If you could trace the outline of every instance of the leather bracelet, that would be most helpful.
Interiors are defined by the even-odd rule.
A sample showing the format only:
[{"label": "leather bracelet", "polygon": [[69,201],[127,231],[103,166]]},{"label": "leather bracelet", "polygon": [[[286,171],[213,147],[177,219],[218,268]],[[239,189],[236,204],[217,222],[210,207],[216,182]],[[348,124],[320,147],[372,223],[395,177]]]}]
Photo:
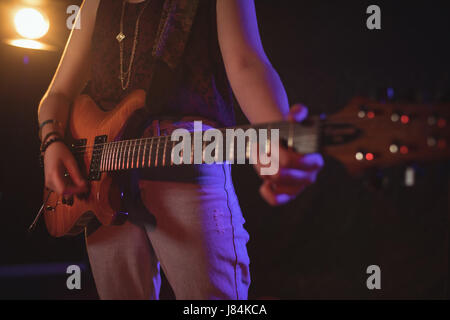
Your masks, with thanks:
[{"label": "leather bracelet", "polygon": [[52,136],[53,135],[58,136],[56,137],[62,138],[60,133],[57,131],[52,131],[50,132],[43,138],[41,144],[41,148],[44,145],[48,138]]},{"label": "leather bracelet", "polygon": [[60,142],[64,143],[64,140],[60,137],[56,137],[48,140],[41,148],[41,155],[43,155],[50,145],[56,142]]},{"label": "leather bracelet", "polygon": [[45,125],[52,123],[59,124],[61,123],[57,120],[51,119],[47,120],[46,120],[41,123],[40,123],[39,127],[40,131]]}]

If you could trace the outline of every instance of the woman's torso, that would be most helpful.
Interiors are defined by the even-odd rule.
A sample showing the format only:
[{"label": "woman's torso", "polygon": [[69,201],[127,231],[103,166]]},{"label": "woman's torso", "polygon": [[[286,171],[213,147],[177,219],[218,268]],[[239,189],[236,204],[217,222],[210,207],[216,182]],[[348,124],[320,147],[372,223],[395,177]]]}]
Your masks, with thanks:
[{"label": "woman's torso", "polygon": [[[200,0],[200,4],[180,66],[181,76],[180,80],[164,109],[164,115],[180,118],[184,116],[197,116],[213,120],[222,125],[227,126],[234,125],[233,98],[230,86],[227,78],[218,43],[216,19],[216,1],[210,0]],[[93,35],[91,59],[92,63],[90,81],[83,92],[91,96],[102,109],[111,110],[128,94],[135,89],[144,89],[150,95],[148,91],[151,76],[152,50],[163,6],[165,0],[150,0],[140,20],[138,42],[135,55],[130,84],[126,90],[122,90],[120,78],[120,53],[119,44],[116,37],[120,30],[120,22],[122,10],[122,1],[102,0],[98,10],[95,30]],[[125,9],[123,29],[125,34],[123,56],[124,70],[127,70],[130,60],[137,17],[145,5],[145,1],[137,4],[127,3]]]}]

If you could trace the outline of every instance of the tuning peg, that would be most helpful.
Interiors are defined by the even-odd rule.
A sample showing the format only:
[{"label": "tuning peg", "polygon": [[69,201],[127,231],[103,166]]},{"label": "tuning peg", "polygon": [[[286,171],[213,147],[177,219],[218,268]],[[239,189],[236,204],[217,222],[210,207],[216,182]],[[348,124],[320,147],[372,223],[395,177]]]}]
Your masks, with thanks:
[{"label": "tuning peg", "polygon": [[389,147],[389,151],[393,154],[398,154],[396,153],[403,154],[407,154],[409,153],[411,148],[406,145],[404,145],[397,143],[392,143]]},{"label": "tuning peg", "polygon": [[375,154],[371,152],[359,151],[355,153],[355,159],[358,161],[373,161],[375,158]]},{"label": "tuning peg", "polygon": [[358,118],[363,119],[367,118],[368,119],[374,119],[377,113],[376,111],[365,105],[361,105],[359,108],[358,115],[357,113]]},{"label": "tuning peg", "polygon": [[390,118],[392,122],[397,122],[403,124],[409,124],[411,121],[412,116],[408,114],[400,112],[401,111],[395,111],[391,114]]}]

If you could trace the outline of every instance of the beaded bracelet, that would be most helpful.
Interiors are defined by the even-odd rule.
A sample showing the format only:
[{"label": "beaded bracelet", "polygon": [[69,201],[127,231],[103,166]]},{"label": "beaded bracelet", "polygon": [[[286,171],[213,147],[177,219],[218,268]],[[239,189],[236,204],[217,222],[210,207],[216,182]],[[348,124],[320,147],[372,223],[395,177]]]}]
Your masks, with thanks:
[{"label": "beaded bracelet", "polygon": [[44,145],[47,140],[47,139],[53,135],[57,136],[58,137],[62,138],[60,133],[57,131],[52,131],[50,132],[43,138],[41,144],[41,148]]},{"label": "beaded bracelet", "polygon": [[56,142],[63,142],[64,144],[64,140],[60,137],[56,137],[48,140],[41,148],[41,155],[43,155],[50,145]]}]

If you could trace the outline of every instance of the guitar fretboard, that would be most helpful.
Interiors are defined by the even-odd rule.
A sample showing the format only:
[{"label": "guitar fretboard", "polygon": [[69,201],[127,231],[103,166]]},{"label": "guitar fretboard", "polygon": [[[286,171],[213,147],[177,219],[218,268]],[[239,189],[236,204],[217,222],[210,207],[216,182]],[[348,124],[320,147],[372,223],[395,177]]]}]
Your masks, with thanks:
[{"label": "guitar fretboard", "polygon": [[[245,131],[249,129],[267,129],[266,149],[269,153],[272,140],[271,129],[279,129],[279,138],[286,146],[304,154],[317,152],[319,147],[319,129],[317,123],[307,125],[287,122],[279,123],[218,129],[222,134],[222,144],[214,140],[210,141],[196,140],[196,134],[202,134],[205,132],[191,132],[190,154],[189,159],[185,159],[181,156],[183,163],[191,164],[208,163],[205,159],[205,152],[210,144],[216,144],[216,151],[220,150],[223,156],[219,157],[219,153],[213,155],[216,162],[227,161],[241,163],[243,159],[249,159],[256,145],[261,142],[256,142],[248,136],[243,140],[235,137],[227,139],[226,129],[236,130],[241,129]],[[174,161],[174,147],[182,141],[172,141],[171,135],[153,137],[104,143],[94,146],[92,161],[96,163],[100,172],[104,172],[177,165]],[[245,151],[238,154],[237,150]]]}]

